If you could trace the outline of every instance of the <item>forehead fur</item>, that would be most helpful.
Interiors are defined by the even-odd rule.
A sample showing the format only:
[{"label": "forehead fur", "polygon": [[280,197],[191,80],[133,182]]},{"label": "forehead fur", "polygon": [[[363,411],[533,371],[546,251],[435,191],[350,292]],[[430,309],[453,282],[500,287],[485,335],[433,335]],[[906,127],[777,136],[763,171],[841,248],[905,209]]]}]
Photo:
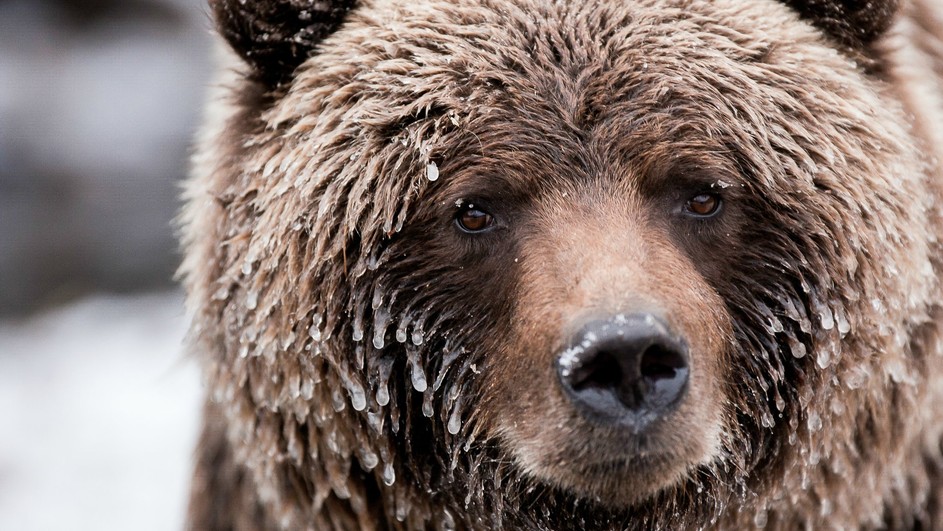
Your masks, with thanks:
[{"label": "forehead fur", "polygon": [[[867,153],[902,136],[895,131],[868,131],[862,124],[882,123],[893,129],[901,121],[875,99],[875,85],[863,81],[855,61],[822,44],[820,35],[798,20],[792,11],[775,3],[679,2],[564,3],[522,2],[438,2],[367,5],[352,14],[348,25],[322,43],[322,51],[300,68],[286,93],[260,112],[262,129],[248,138],[255,147],[246,163],[247,174],[266,176],[260,184],[282,194],[287,187],[299,189],[298,202],[321,196],[319,218],[329,206],[343,206],[345,223],[330,225],[368,232],[378,219],[385,233],[404,223],[407,205],[426,188],[446,185],[425,180],[427,166],[434,163],[445,184],[462,175],[514,174],[513,181],[530,190],[537,176],[523,169],[549,163],[552,175],[612,173],[613,165],[632,166],[641,174],[671,170],[657,167],[686,154],[702,165],[751,173],[748,186],[771,190],[788,174],[790,190],[812,189],[814,174],[825,180],[838,152],[859,159],[838,162],[867,169]],[[311,210],[310,205],[298,204],[291,211]]]}]

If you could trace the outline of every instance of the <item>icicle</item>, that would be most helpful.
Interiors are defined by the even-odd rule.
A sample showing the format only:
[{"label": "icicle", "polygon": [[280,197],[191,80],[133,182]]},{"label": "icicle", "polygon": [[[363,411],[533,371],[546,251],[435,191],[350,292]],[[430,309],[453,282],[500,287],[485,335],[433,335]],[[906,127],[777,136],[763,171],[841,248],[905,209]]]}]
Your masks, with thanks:
[{"label": "icicle", "polygon": [[424,339],[422,330],[415,327],[411,336],[412,343],[417,346],[421,345]]},{"label": "icicle", "polygon": [[461,406],[461,400],[456,400],[453,406],[451,414],[448,423],[447,428],[450,434],[457,435],[461,429],[461,418],[460,414]]},{"label": "icicle", "polygon": [[359,460],[362,467],[365,471],[369,471],[374,469],[379,463],[379,458],[376,453],[367,448],[361,448],[359,451]]},{"label": "icicle", "polygon": [[809,430],[813,432],[817,432],[821,429],[823,425],[822,420],[819,414],[815,412],[810,412],[807,422]]},{"label": "icicle", "polygon": [[382,304],[383,296],[383,292],[378,284],[374,289],[373,293],[371,306],[375,310],[379,308]]},{"label": "icicle", "polygon": [[315,313],[312,318],[312,324],[308,331],[309,335],[313,340],[317,342],[321,341],[322,335],[320,328],[322,321],[322,317],[319,313]]},{"label": "icicle", "polygon": [[835,346],[833,341],[828,343],[821,345],[816,354],[816,363],[820,369],[824,369],[828,367],[832,360],[832,351]]},{"label": "icicle", "polygon": [[315,381],[311,378],[305,378],[302,382],[300,388],[300,397],[306,401],[312,400],[314,393],[314,389]]},{"label": "icicle", "polygon": [[836,306],[835,311],[835,319],[838,331],[843,337],[849,333],[851,329],[850,324],[845,314],[844,309],[840,306]]},{"label": "icicle", "polygon": [[388,384],[393,365],[393,358],[384,358],[379,361],[377,380],[377,384],[376,401],[378,405],[385,406],[389,403],[390,399]]},{"label": "icicle", "polygon": [[365,361],[365,348],[363,344],[357,344],[354,351],[355,357],[354,361],[356,366],[358,370],[363,370]]},{"label": "icicle", "polygon": [[410,365],[412,385],[416,392],[424,392],[428,386],[427,383],[425,374],[421,366],[421,362],[418,351],[410,349],[407,354]]},{"label": "icicle", "polygon": [[396,477],[394,468],[391,463],[387,462],[384,466],[382,473],[382,480],[386,486],[392,486],[395,482]]},{"label": "icicle", "polygon": [[757,510],[754,516],[753,523],[758,528],[766,528],[768,521],[768,513],[766,509],[762,508]]},{"label": "icicle", "polygon": [[287,380],[287,384],[289,392],[292,398],[296,399],[300,398],[301,394],[301,378],[300,373],[296,370],[291,370],[288,376]]},{"label": "icicle", "polygon": [[397,342],[401,343],[405,343],[408,339],[406,328],[407,324],[406,320],[404,319],[396,330],[395,334],[395,338]]},{"label": "icicle", "polygon": [[[784,399],[777,389],[774,398],[776,409],[781,413],[785,411],[786,404]],[[779,416],[782,417],[782,415]]]},{"label": "icicle", "polygon": [[824,330],[830,330],[835,327],[835,322],[834,317],[831,310],[828,306],[824,304],[820,304],[816,309],[816,311],[820,317],[821,325]]},{"label": "icicle", "polygon": [[439,390],[448,372],[448,370],[451,365],[458,357],[464,353],[464,348],[460,348],[445,354],[442,361],[437,375],[432,387],[435,391]]},{"label": "icicle", "polygon": [[352,407],[357,411],[363,411],[366,407],[366,399],[364,390],[361,384],[344,373],[341,377],[349,393]]},{"label": "icicle", "polygon": [[790,333],[787,337],[791,353],[794,358],[800,359],[806,356],[807,350],[804,344],[797,339]]},{"label": "icicle", "polygon": [[367,417],[368,425],[377,433],[381,433],[383,426],[385,417],[380,413],[373,411],[369,411]]},{"label": "icicle", "polygon": [[769,411],[763,411],[761,415],[761,426],[765,428],[773,428],[776,424],[772,415]]},{"label": "icicle", "polygon": [[339,412],[343,411],[346,407],[346,402],[344,398],[339,389],[334,389],[332,393],[332,404],[335,411]]},{"label": "icicle", "polygon": [[281,349],[286,352],[296,340],[296,335],[292,330],[287,336],[282,339],[281,344]]},{"label": "icicle", "polygon": [[427,389],[424,394],[422,408],[422,412],[425,417],[430,418],[433,416],[433,393],[431,389]]},{"label": "icicle", "polygon": [[353,327],[352,336],[353,341],[358,342],[362,340],[364,336],[363,319],[363,314],[364,310],[362,305],[358,305],[355,313],[354,320],[352,326]]},{"label": "icicle", "polygon": [[390,419],[391,423],[391,429],[394,434],[398,434],[399,432],[400,426],[399,422],[400,418],[400,408],[396,407],[391,407],[389,410]]},{"label": "icicle", "polygon": [[373,344],[376,349],[380,350],[384,348],[385,344],[385,335],[390,317],[389,311],[385,309],[379,309],[375,311],[374,318],[374,331]]},{"label": "icicle", "polygon": [[228,285],[219,288],[213,295],[212,299],[218,301],[226,301],[229,297],[230,292],[230,288]]}]

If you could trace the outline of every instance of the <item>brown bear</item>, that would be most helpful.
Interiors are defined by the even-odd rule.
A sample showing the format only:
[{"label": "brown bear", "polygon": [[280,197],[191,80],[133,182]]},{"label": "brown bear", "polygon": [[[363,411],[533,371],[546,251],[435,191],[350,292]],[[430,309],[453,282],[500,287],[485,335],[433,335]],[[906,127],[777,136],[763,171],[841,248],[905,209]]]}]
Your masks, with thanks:
[{"label": "brown bear", "polygon": [[932,2],[821,0],[210,0],[211,11],[228,48],[187,193],[184,276],[193,322],[191,348],[203,359],[209,390],[190,511],[192,529],[817,529],[840,528],[943,529],[943,354],[940,240],[943,145],[943,5]]}]

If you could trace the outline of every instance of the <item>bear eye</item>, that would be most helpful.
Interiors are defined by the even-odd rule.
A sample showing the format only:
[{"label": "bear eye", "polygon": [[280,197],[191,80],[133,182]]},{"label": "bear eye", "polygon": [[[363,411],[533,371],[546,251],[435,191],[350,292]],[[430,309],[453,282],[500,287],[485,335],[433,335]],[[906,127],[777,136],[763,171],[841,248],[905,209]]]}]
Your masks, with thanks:
[{"label": "bear eye", "polygon": [[456,217],[456,222],[459,228],[463,231],[471,234],[484,232],[494,226],[494,219],[492,215],[471,205],[468,205],[458,213]]},{"label": "bear eye", "polygon": [[685,206],[685,211],[698,217],[709,217],[715,215],[719,210],[722,203],[720,197],[714,194],[704,193],[695,196],[688,200]]}]

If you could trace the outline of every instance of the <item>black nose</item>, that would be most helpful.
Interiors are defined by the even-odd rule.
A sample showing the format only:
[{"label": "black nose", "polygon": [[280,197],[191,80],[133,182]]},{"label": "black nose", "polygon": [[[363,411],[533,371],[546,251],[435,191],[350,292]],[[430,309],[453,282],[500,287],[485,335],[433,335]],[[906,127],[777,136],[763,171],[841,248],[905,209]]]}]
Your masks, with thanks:
[{"label": "black nose", "polygon": [[650,314],[619,315],[607,320],[589,322],[575,337],[573,343],[557,358],[557,369],[564,392],[583,414],[601,422],[626,424],[639,429],[674,409],[686,391],[688,380],[688,354],[686,345],[682,339],[670,333],[668,326],[660,319]]}]

